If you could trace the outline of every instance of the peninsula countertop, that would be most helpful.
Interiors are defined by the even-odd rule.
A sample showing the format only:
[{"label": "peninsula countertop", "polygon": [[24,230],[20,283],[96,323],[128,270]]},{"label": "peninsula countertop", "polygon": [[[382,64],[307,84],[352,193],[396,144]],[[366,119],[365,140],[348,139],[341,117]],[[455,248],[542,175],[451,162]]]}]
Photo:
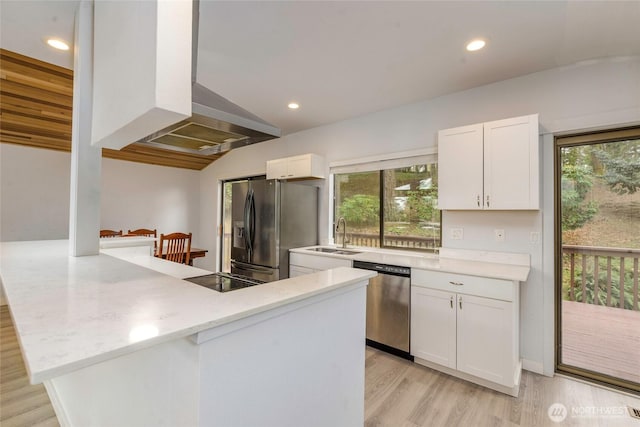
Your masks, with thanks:
[{"label": "peninsula countertop", "polygon": [[[190,335],[298,301],[367,280],[376,274],[364,270],[341,268],[224,293],[219,293],[154,270],[152,264],[169,261],[151,260],[147,267],[141,257],[137,264],[102,253],[94,256],[70,257],[68,240],[50,241],[6,242],[0,243],[0,274],[31,383],[38,383],[62,374],[147,347]],[[181,265],[178,277],[188,277]],[[195,277],[207,271],[193,268]]]}]

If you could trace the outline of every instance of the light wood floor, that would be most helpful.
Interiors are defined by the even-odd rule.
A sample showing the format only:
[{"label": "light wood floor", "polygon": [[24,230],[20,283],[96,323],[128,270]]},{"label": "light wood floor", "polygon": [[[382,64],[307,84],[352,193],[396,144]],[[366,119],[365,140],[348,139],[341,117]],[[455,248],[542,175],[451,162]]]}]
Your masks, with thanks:
[{"label": "light wood floor", "polygon": [[0,306],[0,423],[1,427],[52,426],[59,426],[58,422],[43,385],[30,385],[28,380],[21,353],[7,306]]},{"label": "light wood floor", "polygon": [[[366,366],[365,409],[366,426],[412,427],[419,426],[472,426],[476,427],[521,426],[601,426],[640,427],[640,421],[629,417],[626,406],[640,408],[640,399],[559,376],[551,378],[524,371],[518,399],[470,383],[367,347]],[[570,414],[573,407],[578,411],[590,411],[594,410],[615,412],[625,410],[622,416],[567,417],[562,423],[556,424],[548,417],[548,408],[555,403],[564,404]]]},{"label": "light wood floor", "polygon": [[[520,396],[515,398],[480,387],[367,347],[366,353],[365,426],[404,427],[427,426],[532,426],[583,426],[640,427],[640,420],[632,420],[625,411],[623,416],[605,416],[576,418],[570,417],[560,424],[552,423],[547,415],[548,406],[556,402],[564,404],[570,412],[572,407],[609,408],[622,408],[626,411],[626,404],[640,409],[640,399],[617,393],[561,377],[550,378],[524,372]],[[57,421],[43,385],[29,385],[8,309],[4,305],[0,310],[0,425],[4,427],[58,426]]]},{"label": "light wood floor", "polygon": [[629,310],[570,301],[562,301],[562,363],[602,373],[640,383],[640,312]]}]

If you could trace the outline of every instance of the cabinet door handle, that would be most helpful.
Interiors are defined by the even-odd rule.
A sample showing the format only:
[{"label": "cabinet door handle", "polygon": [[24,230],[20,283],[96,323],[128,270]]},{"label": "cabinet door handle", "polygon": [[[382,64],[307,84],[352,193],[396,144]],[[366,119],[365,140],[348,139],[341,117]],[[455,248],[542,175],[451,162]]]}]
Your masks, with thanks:
[{"label": "cabinet door handle", "polygon": [[459,286],[463,286],[465,284],[461,282],[457,282],[451,281],[449,283],[453,285]]},{"label": "cabinet door handle", "polygon": [[459,300],[459,308],[462,309],[462,298],[460,295]]},{"label": "cabinet door handle", "polygon": [[488,194],[486,197],[486,203],[487,207],[490,207],[490,198]]},{"label": "cabinet door handle", "polygon": [[477,195],[477,206],[480,207],[480,197],[481,196]]},{"label": "cabinet door handle", "polygon": [[450,307],[453,308],[453,296],[451,296],[450,299]]}]

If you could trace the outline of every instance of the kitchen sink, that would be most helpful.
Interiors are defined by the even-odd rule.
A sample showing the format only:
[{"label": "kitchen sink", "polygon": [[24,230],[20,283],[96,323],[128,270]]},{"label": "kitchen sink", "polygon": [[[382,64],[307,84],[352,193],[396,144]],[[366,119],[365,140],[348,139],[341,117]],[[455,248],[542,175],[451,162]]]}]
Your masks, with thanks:
[{"label": "kitchen sink", "polygon": [[362,253],[358,251],[357,251],[339,248],[314,247],[316,248],[310,248],[306,250],[308,250],[317,252],[330,253],[345,255],[352,255]]}]

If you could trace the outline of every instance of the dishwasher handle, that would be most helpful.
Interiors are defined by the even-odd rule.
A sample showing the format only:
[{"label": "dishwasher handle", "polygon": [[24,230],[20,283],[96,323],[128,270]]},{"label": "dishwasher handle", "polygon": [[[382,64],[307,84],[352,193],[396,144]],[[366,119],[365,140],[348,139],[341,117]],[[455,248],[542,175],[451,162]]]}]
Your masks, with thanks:
[{"label": "dishwasher handle", "polygon": [[374,271],[383,274],[398,276],[403,277],[411,277],[411,269],[408,267],[392,265],[368,262],[353,260],[353,268],[357,268]]}]

